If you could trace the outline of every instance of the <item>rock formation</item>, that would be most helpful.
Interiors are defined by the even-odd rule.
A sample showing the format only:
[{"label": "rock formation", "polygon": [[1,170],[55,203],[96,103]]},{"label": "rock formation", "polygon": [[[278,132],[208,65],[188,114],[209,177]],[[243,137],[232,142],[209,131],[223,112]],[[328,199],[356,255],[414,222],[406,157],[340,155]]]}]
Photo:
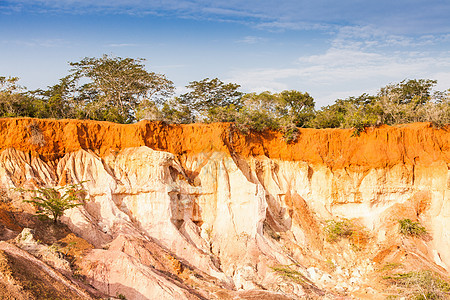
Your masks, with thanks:
[{"label": "rock formation", "polygon": [[[297,142],[288,145],[277,132],[240,134],[231,123],[215,124],[168,125],[156,122],[141,122],[130,126],[103,122],[66,120],[0,119],[0,188],[5,192],[14,222],[0,214],[3,240],[20,233],[20,214],[32,213],[33,209],[15,189],[82,183],[88,200],[84,205],[67,211],[61,220],[75,236],[89,245],[72,263],[77,274],[83,278],[81,297],[121,296],[132,299],[296,299],[307,296],[317,298],[350,295],[359,298],[384,298],[389,292],[381,274],[387,264],[405,271],[430,270],[448,280],[450,263],[450,143],[448,128],[436,129],[427,123],[368,129],[358,137],[352,136],[352,130],[332,129],[325,130],[301,129]],[[422,223],[429,233],[423,237],[406,237],[398,233],[398,221],[407,218]],[[347,220],[353,231],[340,241],[330,241],[326,231],[330,220]],[[80,280],[72,276],[73,285]]]}]

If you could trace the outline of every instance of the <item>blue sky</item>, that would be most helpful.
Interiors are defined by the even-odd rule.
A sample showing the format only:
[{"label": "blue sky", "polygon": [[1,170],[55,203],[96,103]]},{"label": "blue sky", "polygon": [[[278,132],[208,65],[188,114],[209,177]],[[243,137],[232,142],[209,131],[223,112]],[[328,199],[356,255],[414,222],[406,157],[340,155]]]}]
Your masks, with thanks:
[{"label": "blue sky", "polygon": [[408,78],[425,78],[438,80],[437,90],[450,89],[450,0],[421,0],[373,1],[351,0],[332,1],[328,0],[305,1],[301,0],[250,0],[244,1],[164,0],[147,1],[141,0],[28,0],[0,1],[0,75],[21,77],[20,83],[30,89],[43,88],[57,83],[58,79],[68,74],[68,62],[108,54],[124,57],[145,58],[148,70],[164,74],[175,83],[180,93],[189,81],[218,77],[224,81],[240,84],[245,92],[270,90],[276,92],[291,88],[310,93],[315,99],[318,107],[333,103],[335,99],[359,95],[365,92],[374,93],[382,86]]}]

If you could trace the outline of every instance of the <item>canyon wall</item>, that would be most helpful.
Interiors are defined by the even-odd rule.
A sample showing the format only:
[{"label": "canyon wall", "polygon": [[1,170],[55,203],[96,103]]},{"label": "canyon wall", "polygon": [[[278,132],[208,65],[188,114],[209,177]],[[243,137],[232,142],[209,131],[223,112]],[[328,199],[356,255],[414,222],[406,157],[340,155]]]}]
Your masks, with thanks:
[{"label": "canyon wall", "polygon": [[[229,123],[212,124],[170,125],[157,122],[141,122],[131,125],[122,125],[105,122],[70,120],[0,119],[0,187],[10,195],[17,210],[32,211],[14,189],[82,183],[88,200],[84,205],[67,211],[61,220],[75,234],[93,245],[94,249],[87,252],[79,262],[79,268],[93,288],[107,295],[123,294],[129,299],[152,299],[156,297],[183,299],[249,297],[273,299],[298,298],[307,295],[322,297],[341,295],[375,298],[383,293],[383,286],[372,283],[375,269],[385,263],[400,262],[411,269],[426,268],[448,277],[450,263],[450,199],[450,136],[448,128],[437,129],[426,123],[389,127],[369,128],[358,136],[353,136],[353,130],[331,129],[300,129],[297,142],[287,144],[278,132],[241,134]],[[332,220],[349,220],[360,230],[346,242],[332,243],[327,238],[325,227]],[[428,232],[427,238],[405,238],[398,234],[398,220],[407,218],[421,222]],[[167,270],[155,263],[155,252],[172,259],[192,272]],[[170,280],[161,270],[178,275],[179,281]],[[293,276],[301,276],[302,280],[291,280]]]}]

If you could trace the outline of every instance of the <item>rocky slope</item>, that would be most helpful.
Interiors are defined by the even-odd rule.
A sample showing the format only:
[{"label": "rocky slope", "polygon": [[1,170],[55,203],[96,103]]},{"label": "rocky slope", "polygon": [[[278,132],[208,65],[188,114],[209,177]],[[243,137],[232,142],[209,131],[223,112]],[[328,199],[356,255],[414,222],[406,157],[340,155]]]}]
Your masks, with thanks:
[{"label": "rocky slope", "polygon": [[[301,129],[297,143],[286,144],[277,132],[242,135],[231,124],[189,125],[168,125],[152,122],[123,125],[104,122],[64,120],[0,119],[0,185],[3,202],[0,211],[0,238],[9,241],[0,243],[0,276],[20,280],[12,262],[28,253],[43,264],[38,271],[43,272],[43,265],[63,279],[54,279],[56,291],[62,291],[70,286],[78,298],[116,297],[130,299],[280,299],[351,297],[373,299],[394,295],[408,295],[421,288],[419,283],[410,287],[395,280],[397,274],[411,274],[430,270],[435,278],[448,279],[450,262],[450,153],[448,128],[436,129],[426,123],[370,129],[353,138],[351,130],[325,130]],[[82,182],[88,201],[82,206],[67,211],[62,219],[64,230],[33,218],[33,207],[21,201],[24,196],[14,188],[56,187]],[[399,221],[409,219],[425,225],[428,235],[412,237],[399,234]],[[33,228],[36,236],[55,236],[53,240],[24,243],[18,235],[25,226]],[[338,232],[337,238],[332,240],[333,224],[341,221],[349,227],[347,233]],[[15,285],[32,294],[22,282],[0,287],[10,292]],[[56,243],[60,257],[45,255]],[[59,237],[42,231],[46,229],[60,232]],[[445,284],[443,288],[436,288],[436,294],[445,295]]]}]

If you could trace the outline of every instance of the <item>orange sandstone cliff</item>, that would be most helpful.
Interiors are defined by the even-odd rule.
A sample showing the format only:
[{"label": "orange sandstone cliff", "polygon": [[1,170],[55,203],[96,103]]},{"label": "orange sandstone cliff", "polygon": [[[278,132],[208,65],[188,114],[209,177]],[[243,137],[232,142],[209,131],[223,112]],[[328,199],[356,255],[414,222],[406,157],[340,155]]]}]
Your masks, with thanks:
[{"label": "orange sandstone cliff", "polygon": [[[126,125],[107,122],[72,120],[48,120],[23,118],[24,119],[0,119],[0,141],[1,149],[11,148],[39,155],[43,160],[55,160],[67,154],[81,149],[90,150],[103,157],[110,152],[132,147],[147,146],[154,150],[170,152],[176,156],[209,152],[235,153],[245,157],[267,156],[267,158],[323,164],[335,169],[355,165],[371,168],[390,166],[400,163],[412,165],[419,159],[426,163],[437,161],[449,162],[449,136],[448,129],[436,130],[428,123],[418,123],[394,127],[386,126],[368,129],[358,138],[352,137],[353,129],[301,129],[297,143],[288,144],[283,142],[282,134],[273,132],[244,135],[232,129],[233,125],[229,123],[174,125],[144,121],[130,125]],[[43,141],[32,139],[33,131],[42,136]]]},{"label": "orange sandstone cliff", "polygon": [[[395,290],[387,279],[386,272],[404,273],[430,270],[445,280],[450,274],[450,199],[450,136],[448,128],[437,129],[426,123],[368,129],[355,138],[352,130],[332,129],[300,129],[297,142],[287,144],[278,132],[241,134],[229,123],[213,124],[169,125],[158,122],[141,122],[131,125],[75,120],[0,119],[0,186],[5,203],[0,214],[3,241],[0,245],[0,258],[13,267],[15,253],[27,251],[54,269],[73,279],[65,285],[81,298],[123,295],[128,299],[265,299],[331,298],[345,296],[380,300],[390,295],[408,296],[410,292]],[[12,240],[24,227],[34,227],[37,235],[44,225],[31,219],[33,208],[23,203],[15,188],[35,188],[41,186],[60,186],[81,181],[89,202],[67,212],[61,220],[67,227],[60,237],[69,235],[85,246],[71,265],[42,254],[46,246],[25,238]],[[398,220],[410,219],[425,225],[427,236],[413,237],[398,234]],[[352,232],[335,241],[329,238],[331,220],[349,222]],[[84,288],[78,292],[72,284]],[[84,278],[82,284],[74,273]]]}]

